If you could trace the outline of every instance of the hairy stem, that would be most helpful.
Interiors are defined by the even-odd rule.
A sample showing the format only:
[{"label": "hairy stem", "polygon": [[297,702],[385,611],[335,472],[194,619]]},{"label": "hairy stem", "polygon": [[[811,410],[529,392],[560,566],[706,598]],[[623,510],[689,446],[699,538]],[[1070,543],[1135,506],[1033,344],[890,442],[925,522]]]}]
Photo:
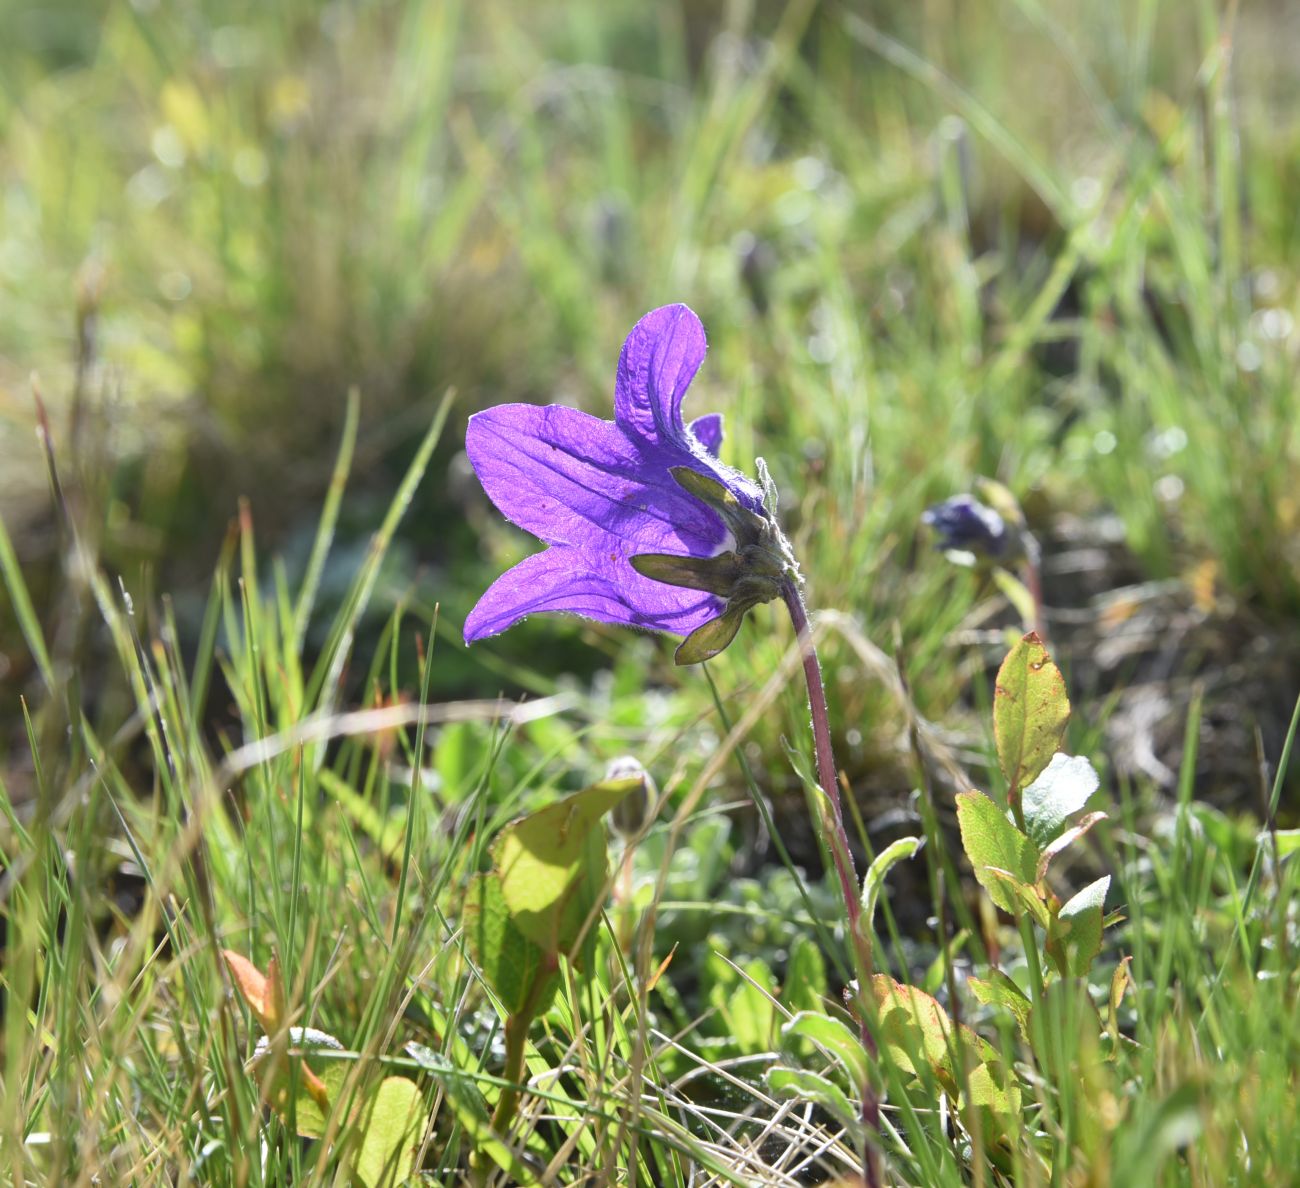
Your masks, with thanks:
[{"label": "hairy stem", "polygon": [[[801,593],[793,578],[786,578],[782,584],[782,594],[800,643],[812,722],[818,779],[829,805],[829,813],[820,814],[821,824],[829,826],[829,836],[824,839],[830,852],[844,899],[847,924],[860,990],[861,1034],[864,1045],[873,1058],[876,1054],[876,1044],[865,1019],[866,997],[870,992],[873,962],[871,940],[861,926],[862,909],[860,883],[850,849],[838,784],[838,772],[831,741],[828,706],[819,662]],[[869,1080],[862,1087],[862,1119],[867,1135],[863,1172],[867,1188],[880,1188],[881,1170],[876,1138],[879,1133],[880,1099]]]},{"label": "hairy stem", "polygon": [[819,662],[800,591],[791,579],[783,583],[782,594],[800,642],[810,707],[816,759],[817,777],[830,806],[831,835],[827,840],[845,902],[846,914],[851,931],[856,935],[861,914],[859,882],[848,842],[838,784],[838,775],[831,742],[828,707]]}]

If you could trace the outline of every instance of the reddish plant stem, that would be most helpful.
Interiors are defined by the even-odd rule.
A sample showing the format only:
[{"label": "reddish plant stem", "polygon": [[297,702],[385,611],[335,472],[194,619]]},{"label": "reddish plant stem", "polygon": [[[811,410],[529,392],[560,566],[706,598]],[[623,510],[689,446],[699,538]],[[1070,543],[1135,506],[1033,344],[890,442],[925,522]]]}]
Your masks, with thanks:
[{"label": "reddish plant stem", "polygon": [[[844,899],[849,936],[862,999],[858,1011],[866,1012],[865,998],[870,992],[873,963],[870,937],[863,934],[860,883],[853,859],[845,826],[829,723],[829,711],[820,665],[801,592],[794,580],[786,578],[782,586],[782,595],[794,626],[801,649],[812,723],[818,780],[829,802],[830,812],[821,817],[830,824],[830,836],[825,839],[834,864]],[[867,1188],[881,1188],[881,1167],[876,1138],[879,1133],[880,1101],[870,1081],[861,1086],[862,1102],[861,1114],[867,1136],[863,1170]],[[861,1036],[865,1047],[873,1060],[878,1050],[865,1018],[861,1018]]]},{"label": "reddish plant stem", "polygon": [[827,701],[818,656],[812,638],[806,611],[800,591],[791,579],[783,583],[782,594],[800,642],[812,721],[818,781],[829,801],[832,835],[827,841],[842,891],[850,930],[856,934],[861,913],[859,881],[848,842],[838,784],[838,775],[832,747]]}]

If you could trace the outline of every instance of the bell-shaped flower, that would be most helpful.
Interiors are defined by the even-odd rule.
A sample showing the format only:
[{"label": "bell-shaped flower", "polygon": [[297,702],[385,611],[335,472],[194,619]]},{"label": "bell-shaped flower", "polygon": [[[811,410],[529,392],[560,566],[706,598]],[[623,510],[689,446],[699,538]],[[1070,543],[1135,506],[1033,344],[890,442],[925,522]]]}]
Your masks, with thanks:
[{"label": "bell-shaped flower", "polygon": [[473,415],[468,424],[465,450],[486,492],[505,517],[550,546],[505,572],[484,594],[465,621],[466,642],[496,635],[533,612],[568,612],[594,620],[689,636],[677,653],[680,664],[708,658],[730,642],[749,606],[779,596],[781,579],[794,568],[760,486],[718,459],[723,423],[716,413],[684,423],[681,403],[708,349],[702,325],[689,307],[675,304],[649,312],[636,324],[622,348],[615,382],[613,422],[565,406],[501,405]]}]

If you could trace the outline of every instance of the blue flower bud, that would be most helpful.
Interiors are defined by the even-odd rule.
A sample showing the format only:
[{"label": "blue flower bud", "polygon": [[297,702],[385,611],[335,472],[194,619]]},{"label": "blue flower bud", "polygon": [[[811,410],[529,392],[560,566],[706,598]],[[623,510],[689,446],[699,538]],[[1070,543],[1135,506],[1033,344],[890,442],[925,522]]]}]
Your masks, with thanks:
[{"label": "blue flower bud", "polygon": [[930,507],[922,514],[922,521],[937,534],[936,547],[945,551],[967,552],[979,559],[1002,562],[1013,560],[1021,550],[1019,530],[1008,524],[998,512],[968,494],[962,494]]}]

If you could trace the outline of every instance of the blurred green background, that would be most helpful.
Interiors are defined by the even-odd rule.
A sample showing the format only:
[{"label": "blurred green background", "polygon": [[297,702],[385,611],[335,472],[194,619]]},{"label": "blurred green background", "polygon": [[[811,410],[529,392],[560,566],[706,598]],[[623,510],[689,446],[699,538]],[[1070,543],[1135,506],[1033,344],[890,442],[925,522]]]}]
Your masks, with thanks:
[{"label": "blurred green background", "polygon": [[[1245,797],[1259,726],[1274,754],[1300,669],[1300,508],[1294,383],[1300,222],[1300,11],[1285,2],[1012,0],[482,3],[5,0],[0,25],[0,507],[52,639],[73,619],[63,592],[65,539],[35,434],[37,376],[68,505],[84,539],[133,593],[144,621],[165,591],[190,632],[241,496],[249,500],[260,548],[301,572],[328,484],[349,390],[361,394],[359,452],[325,589],[343,590],[443,394],[455,390],[452,420],[386,567],[376,623],[397,599],[440,606],[448,640],[433,679],[438,694],[546,688],[563,671],[586,678],[619,655],[668,679],[667,650],[647,640],[552,618],[466,652],[459,623],[491,576],[535,547],[491,512],[459,452],[466,415],[508,399],[573,403],[606,415],[621,338],[647,307],[681,299],[702,315],[712,343],[691,407],[728,414],[727,459],[750,470],[761,453],[775,474],[814,606],[847,612],[902,662],[923,713],[955,723],[978,712],[969,679],[999,654],[1013,616],[986,579],[949,568],[919,534],[919,512],[985,474],[1011,486],[1045,544],[1054,647],[1122,773],[1171,782],[1188,703],[1204,690],[1206,788]],[[889,786],[901,728],[892,697],[848,646],[828,647],[845,764]],[[763,678],[784,644],[784,627],[764,612],[724,661],[732,687]],[[7,607],[0,607],[0,686],[10,707],[32,672]],[[105,717],[129,711],[95,683],[95,631],[86,629],[78,654]],[[760,739],[781,768],[778,722]]]}]

